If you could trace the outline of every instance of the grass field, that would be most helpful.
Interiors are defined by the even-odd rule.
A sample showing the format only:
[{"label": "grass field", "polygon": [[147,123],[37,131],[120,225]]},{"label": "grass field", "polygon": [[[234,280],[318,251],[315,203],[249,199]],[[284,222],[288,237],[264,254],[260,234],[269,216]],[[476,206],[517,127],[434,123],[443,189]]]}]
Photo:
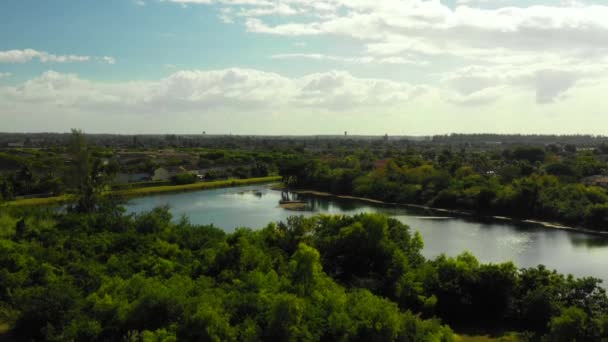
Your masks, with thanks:
[{"label": "grass field", "polygon": [[182,185],[175,185],[159,186],[130,189],[116,192],[118,194],[128,197],[136,197],[149,195],[168,192],[177,192],[192,191],[227,187],[242,186],[278,181],[282,178],[279,176],[272,176],[268,177],[255,178],[241,179],[232,179],[197,183]]},{"label": "grass field", "polygon": [[59,205],[70,201],[71,197],[70,195],[60,195],[60,196],[41,198],[32,198],[15,200],[4,203],[5,205],[14,206],[40,206]]},{"label": "grass field", "polygon": [[512,342],[525,341],[525,339],[521,338],[518,333],[510,332],[511,333],[506,333],[501,336],[495,337],[487,335],[470,335],[464,334],[455,336],[455,341],[460,342]]},{"label": "grass field", "polygon": [[[229,187],[251,185],[278,181],[282,178],[279,176],[266,177],[242,179],[233,179],[205,182],[183,185],[168,185],[148,187],[138,188],[116,191],[114,193],[127,197],[138,197],[162,193],[179,192],[202,190]],[[71,195],[61,195],[61,196],[42,198],[35,198],[16,200],[5,203],[11,206],[39,206],[60,205],[70,201]]]}]

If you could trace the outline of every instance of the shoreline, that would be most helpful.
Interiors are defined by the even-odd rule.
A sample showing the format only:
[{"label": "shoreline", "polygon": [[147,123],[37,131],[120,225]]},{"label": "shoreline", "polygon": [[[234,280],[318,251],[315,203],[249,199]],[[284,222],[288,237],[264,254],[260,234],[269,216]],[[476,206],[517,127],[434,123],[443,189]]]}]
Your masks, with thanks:
[{"label": "shoreline", "polygon": [[333,197],[343,199],[357,200],[370,203],[413,208],[427,210],[460,216],[464,216],[486,218],[517,223],[532,224],[546,228],[595,235],[603,237],[608,237],[608,231],[598,231],[586,228],[567,226],[559,223],[530,219],[519,219],[505,216],[483,215],[476,214],[468,211],[452,209],[438,208],[415,204],[387,202],[364,197],[345,195],[338,195],[326,192],[311,190],[290,190],[290,192],[301,194],[305,194],[324,197]]},{"label": "shoreline", "polygon": [[[148,187],[128,189],[124,190],[112,191],[110,193],[121,195],[127,198],[131,198],[142,197],[165,193],[175,193],[206,190],[252,185],[275,182],[280,180],[281,176],[270,176],[266,177],[239,179],[231,179],[207,182],[202,182],[183,185],[168,185]],[[38,198],[32,198],[9,201],[0,204],[0,206],[15,207],[60,205],[69,202],[74,196],[66,194],[52,197]]]}]

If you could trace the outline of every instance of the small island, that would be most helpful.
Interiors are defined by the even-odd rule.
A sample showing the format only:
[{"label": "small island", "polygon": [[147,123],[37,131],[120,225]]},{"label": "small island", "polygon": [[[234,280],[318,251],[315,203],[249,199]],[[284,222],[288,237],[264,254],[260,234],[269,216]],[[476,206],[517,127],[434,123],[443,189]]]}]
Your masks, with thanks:
[{"label": "small island", "polygon": [[279,206],[282,208],[289,210],[293,210],[302,211],[307,210],[308,207],[306,202],[304,201],[299,200],[291,199],[287,190],[281,192],[281,200],[279,200]]}]

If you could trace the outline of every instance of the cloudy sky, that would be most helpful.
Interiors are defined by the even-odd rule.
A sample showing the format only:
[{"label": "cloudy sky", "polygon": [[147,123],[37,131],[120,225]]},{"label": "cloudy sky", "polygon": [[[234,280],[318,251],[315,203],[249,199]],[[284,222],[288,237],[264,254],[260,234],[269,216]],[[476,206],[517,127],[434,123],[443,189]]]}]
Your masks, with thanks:
[{"label": "cloudy sky", "polygon": [[219,0],[1,0],[0,5],[0,131],[66,131],[75,126],[88,132],[151,133],[315,134],[349,132],[353,134],[437,134],[459,132],[607,134],[608,62],[608,1],[490,0]]}]

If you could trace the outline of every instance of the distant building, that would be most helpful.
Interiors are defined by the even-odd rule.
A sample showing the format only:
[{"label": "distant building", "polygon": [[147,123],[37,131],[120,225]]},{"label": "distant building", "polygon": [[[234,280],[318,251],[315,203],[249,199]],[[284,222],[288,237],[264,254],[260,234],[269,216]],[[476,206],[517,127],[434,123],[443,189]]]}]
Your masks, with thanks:
[{"label": "distant building", "polygon": [[586,185],[591,185],[596,186],[607,187],[608,189],[608,176],[604,175],[595,175],[593,176],[587,177],[582,179],[581,182]]},{"label": "distant building", "polygon": [[185,169],[186,168],[179,166],[181,167],[169,167],[165,168],[163,167],[157,168],[152,176],[152,180],[155,181],[170,181],[172,177],[173,177],[179,174],[186,173],[192,173],[197,174],[197,171],[189,171]]},{"label": "distant building", "polygon": [[24,142],[10,142],[12,143],[7,143],[7,147],[12,148],[21,148],[25,147],[25,146]]},{"label": "distant building", "polygon": [[152,179],[154,181],[169,181],[171,178],[170,172],[166,169],[161,167],[162,168],[157,168],[154,172]]},{"label": "distant building", "polygon": [[142,182],[150,180],[152,177],[150,174],[146,173],[137,173],[133,174],[123,173],[118,173],[114,179],[114,183],[120,184],[133,183]]}]

